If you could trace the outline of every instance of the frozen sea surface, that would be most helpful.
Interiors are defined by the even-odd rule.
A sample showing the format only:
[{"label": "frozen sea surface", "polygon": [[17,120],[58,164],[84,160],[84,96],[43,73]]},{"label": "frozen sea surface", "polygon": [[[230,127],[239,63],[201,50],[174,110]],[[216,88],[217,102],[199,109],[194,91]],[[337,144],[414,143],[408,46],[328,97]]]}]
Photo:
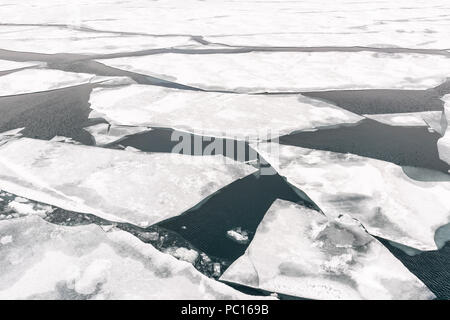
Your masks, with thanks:
[{"label": "frozen sea surface", "polygon": [[[141,0],[63,1],[3,0],[0,7],[0,189],[0,223],[0,297],[58,299],[189,299],[252,298],[246,294],[265,296],[275,292],[280,299],[318,298],[433,298],[450,298],[449,209],[448,202],[450,158],[448,97],[450,86],[449,1],[320,0],[316,1]],[[282,150],[281,156],[252,143],[266,141]]]}]

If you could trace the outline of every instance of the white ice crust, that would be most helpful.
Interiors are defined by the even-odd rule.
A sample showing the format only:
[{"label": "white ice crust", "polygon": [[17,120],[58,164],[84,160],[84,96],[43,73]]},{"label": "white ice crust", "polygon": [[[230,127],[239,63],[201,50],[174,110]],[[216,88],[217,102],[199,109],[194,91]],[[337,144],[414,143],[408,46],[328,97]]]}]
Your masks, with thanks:
[{"label": "white ice crust", "polygon": [[276,199],[258,227],[254,238],[244,254],[226,270],[220,279],[274,292],[312,299],[430,299],[435,297],[423,283],[422,283],[378,241],[364,231],[356,221],[347,216],[334,219],[328,219],[318,212],[293,203]]},{"label": "white ice crust", "polygon": [[67,227],[51,224],[36,216],[0,221],[0,270],[0,299],[213,299],[249,299],[253,297],[241,293],[221,283],[202,275],[190,264],[158,251],[153,246],[142,242],[127,232],[115,230],[106,233],[97,225],[88,225]]},{"label": "white ice crust", "polygon": [[291,133],[298,130],[313,129],[317,127],[353,123],[360,121],[362,117],[327,103],[297,95],[277,95],[269,96],[188,91],[172,89],[154,86],[136,85],[132,85],[119,88],[97,88],[93,90],[89,101],[93,110],[113,123],[122,125],[139,126],[165,127],[212,136],[227,137],[241,139],[248,137],[252,139],[260,138],[265,139]]},{"label": "white ice crust", "polygon": [[0,147],[0,189],[37,201],[53,205],[68,210],[90,213],[114,221],[122,221],[145,226],[180,214],[228,184],[256,171],[253,167],[227,159],[220,155],[200,157],[176,154],[154,153],[150,154],[107,149],[63,143],[22,138],[7,143]]},{"label": "white ice crust", "polygon": [[127,57],[99,60],[104,64],[121,69],[148,75],[206,90],[221,90],[252,93],[261,92],[292,92],[349,89],[426,89],[437,86],[446,80],[450,66],[450,59],[444,56],[406,53],[397,54],[358,52],[250,52],[235,54],[201,54],[191,55],[170,53],[136,57]]},{"label": "white ice crust", "polygon": [[435,233],[438,228],[450,222],[450,208],[448,202],[450,198],[450,175],[428,169],[410,168],[416,176],[427,177],[427,179],[414,180],[405,174],[401,167],[391,163],[350,154],[337,153],[269,143],[262,143],[258,145],[252,145],[274,168],[292,184],[307,194],[328,217],[336,217],[342,214],[347,214],[359,220],[370,233],[420,250],[435,250],[437,246],[434,240]]},{"label": "white ice crust", "polygon": [[[203,1],[199,0],[167,0],[163,2],[143,0],[127,0],[118,2],[114,0],[93,1],[87,0],[49,0],[37,2],[33,0],[3,0],[1,9],[2,23],[67,24],[73,28],[81,26],[99,30],[167,35],[185,34],[206,36],[206,40],[234,45],[293,46],[358,46],[445,49],[450,48],[450,40],[448,36],[449,21],[445,14],[450,8],[448,0],[401,0],[387,2],[383,0],[344,0],[250,1],[242,2],[218,0]],[[45,38],[45,34],[50,34],[48,38],[60,37],[61,31],[38,31],[38,26],[28,26],[30,37]],[[136,46],[137,36],[126,43],[120,43],[121,46]],[[75,37],[82,38],[81,42],[88,42],[84,38],[90,35],[81,37],[74,32]],[[108,43],[107,39],[97,38],[100,43]],[[70,45],[70,50],[80,50],[74,45]],[[111,50],[117,49],[113,42]],[[81,48],[90,48],[85,43]],[[45,47],[45,41],[40,44]]]},{"label": "white ice crust", "polygon": [[43,91],[51,90],[78,85],[91,82],[97,82],[97,78],[91,74],[66,72],[57,70],[47,69],[27,69],[1,76],[0,77],[0,96],[16,95],[21,94]]},{"label": "white ice crust", "polygon": [[128,52],[161,48],[166,48],[197,44],[187,36],[165,37],[157,37],[149,35],[129,35],[120,33],[98,32],[73,28],[68,28],[60,26],[4,26],[0,25],[0,48],[15,51],[51,54],[61,53],[84,54],[108,54],[122,52]]},{"label": "white ice crust", "polygon": [[450,164],[450,95],[446,95],[441,99],[445,102],[444,108],[443,125],[444,129],[443,138],[439,139],[437,144],[438,148],[439,156],[442,160]]},{"label": "white ice crust", "polygon": [[8,71],[25,68],[38,65],[41,65],[41,63],[35,62],[19,62],[4,60],[0,60],[0,72],[4,71]]},{"label": "white ice crust", "polygon": [[424,126],[428,127],[442,135],[443,133],[443,129],[441,124],[442,116],[442,111],[427,111],[423,112],[404,113],[382,114],[369,114],[363,115],[366,117],[388,125],[395,126]]}]

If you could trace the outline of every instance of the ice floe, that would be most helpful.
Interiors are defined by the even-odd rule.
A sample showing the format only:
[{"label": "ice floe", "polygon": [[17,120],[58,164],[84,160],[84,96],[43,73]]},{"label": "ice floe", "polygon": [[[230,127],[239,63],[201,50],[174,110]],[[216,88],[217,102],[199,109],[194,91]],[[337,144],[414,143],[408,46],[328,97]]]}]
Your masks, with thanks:
[{"label": "ice floe", "polygon": [[102,116],[112,123],[124,125],[162,127],[166,127],[210,136],[227,137],[241,139],[248,137],[254,139],[260,136],[265,139],[299,130],[312,129],[317,127],[353,123],[360,121],[362,117],[330,104],[298,95],[276,95],[270,96],[205,92],[172,89],[154,86],[136,85],[132,85],[119,88],[95,88],[91,94],[90,101],[91,107],[97,114]]},{"label": "ice floe", "polygon": [[[366,0],[273,1],[243,2],[216,0],[205,1],[197,0],[167,0],[163,2],[142,0],[127,0],[118,2],[113,0],[98,1],[80,0],[75,1],[51,0],[37,3],[31,0],[18,1],[8,0],[2,2],[2,23],[66,24],[75,27],[81,26],[106,31],[129,32],[165,35],[185,34],[206,36],[206,40],[236,45],[293,46],[361,46],[445,49],[450,47],[448,36],[448,18],[445,14],[450,8],[447,0],[419,1],[401,0],[389,2],[381,0],[367,2]],[[87,49],[92,45],[85,38],[74,32],[72,36],[79,39],[80,45],[65,42],[71,50]],[[58,28],[37,34],[36,39],[43,39],[48,32],[50,38],[60,38],[62,33]],[[23,39],[33,38],[36,27],[28,26],[30,30],[24,33],[29,35]],[[108,43],[107,39],[100,39],[97,46],[103,50]],[[133,48],[139,38],[136,37],[128,43]],[[110,50],[116,50],[116,46],[112,42]],[[119,43],[123,47],[128,44],[124,41]],[[111,36],[105,32],[104,37]]]},{"label": "ice floe", "polygon": [[91,126],[83,128],[90,133],[94,138],[97,145],[104,145],[112,143],[117,141],[129,135],[149,131],[152,129],[144,127],[124,126],[120,126],[112,125],[105,123],[102,123]]},{"label": "ice floe", "polygon": [[287,201],[277,200],[271,207],[258,227],[254,238],[244,254],[226,270],[220,279],[274,292],[315,299],[430,299],[435,297],[425,285],[421,282],[377,240],[365,232],[357,222],[348,216],[332,219],[328,219],[318,212]]},{"label": "ice floe", "polygon": [[57,70],[47,69],[27,69],[1,76],[0,77],[0,96],[15,95],[56,89],[73,86],[85,83],[95,82],[95,76],[91,74],[66,72]]},{"label": "ice floe", "polygon": [[242,230],[241,226],[233,229],[227,231],[227,236],[237,242],[240,243],[244,244],[248,243],[249,239],[248,233],[246,230]]},{"label": "ice floe", "polygon": [[250,52],[235,54],[199,54],[193,55],[168,53],[137,57],[128,57],[100,60],[104,64],[121,69],[140,73],[206,90],[223,90],[237,92],[287,92],[356,89],[427,89],[439,85],[447,79],[450,66],[450,59],[444,56],[404,53],[406,54],[394,54],[361,52],[355,53],[339,52]]},{"label": "ice floe", "polygon": [[[154,49],[197,44],[188,36],[166,37],[160,37],[148,35],[130,35],[118,33],[99,32],[65,27],[61,26],[16,26],[0,25],[0,48],[14,51],[44,53],[46,54],[65,53],[88,54],[97,54],[125,52]],[[0,61],[0,71],[2,66]]]},{"label": "ice floe", "polygon": [[443,136],[442,138],[438,140],[437,144],[439,153],[439,157],[444,161],[450,164],[450,95],[447,95],[443,97],[444,103],[445,101],[443,120]]},{"label": "ice floe", "polygon": [[4,60],[0,60],[0,73],[3,71],[10,71],[12,70],[25,68],[33,66],[40,65],[40,63],[36,62],[19,62]]},{"label": "ice floe", "polygon": [[427,126],[441,134],[442,134],[442,127],[440,124],[442,116],[442,111],[430,111],[428,112],[402,113],[386,114],[373,114],[363,115],[366,117],[388,125],[399,126]]},{"label": "ice floe", "polygon": [[83,146],[64,143],[24,138],[5,143],[0,150],[0,189],[31,199],[69,210],[90,213],[109,220],[128,222],[138,225],[145,220],[145,226],[180,214],[228,184],[256,171],[255,167],[227,159],[220,155],[199,157],[168,153],[142,153]]},{"label": "ice floe", "polygon": [[150,245],[142,242],[130,234],[123,231],[112,230],[106,233],[97,225],[87,225],[75,227],[66,227],[54,225],[34,216],[5,221],[0,221],[0,270],[0,299],[238,299],[253,298],[201,274],[190,264],[160,252]]},{"label": "ice floe", "polygon": [[[337,153],[269,143],[251,146],[282,175],[292,184],[307,194],[328,217],[336,217],[342,214],[347,214],[359,220],[370,233],[420,250],[433,250],[437,248],[434,238],[436,230],[441,226],[450,222],[450,208],[448,202],[450,195],[450,175],[429,169],[415,168],[404,168],[388,162],[349,154]],[[403,170],[410,171],[407,176]],[[416,175],[417,179],[409,178]]]}]

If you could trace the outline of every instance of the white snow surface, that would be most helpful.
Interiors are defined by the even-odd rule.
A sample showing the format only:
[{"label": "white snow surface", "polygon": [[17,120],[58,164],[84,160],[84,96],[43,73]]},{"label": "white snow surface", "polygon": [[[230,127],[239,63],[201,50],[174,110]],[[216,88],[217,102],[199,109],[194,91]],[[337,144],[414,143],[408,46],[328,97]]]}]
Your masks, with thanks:
[{"label": "white snow surface", "polygon": [[107,54],[123,52],[129,52],[179,46],[193,45],[198,43],[191,40],[189,36],[159,37],[149,35],[129,34],[106,32],[97,32],[93,30],[84,30],[80,27],[69,28],[62,26],[47,26],[43,25],[26,26],[14,25],[10,26],[6,25],[0,25],[0,37],[1,49],[5,49],[15,51],[51,54],[61,53],[90,54]]},{"label": "white snow surface", "polygon": [[[447,0],[401,0],[388,2],[383,0],[368,1],[364,0],[303,0],[285,1],[281,0],[243,1],[211,0],[207,1],[195,0],[168,0],[164,1],[126,0],[118,2],[114,0],[91,1],[87,0],[49,0],[38,2],[31,0],[3,0],[0,15],[3,23],[61,24],[68,25],[72,28],[85,27],[97,30],[168,35],[204,35],[207,40],[234,45],[295,46],[356,46],[446,49],[450,47],[450,40],[448,36],[449,22],[445,12],[449,12],[450,6]],[[72,50],[87,49],[91,46],[103,48],[109,43],[107,39],[100,38],[92,33],[100,44],[90,44],[86,38],[90,35],[82,36],[72,31],[82,44],[76,45],[68,41],[64,43]],[[48,42],[62,36],[59,28],[52,31],[38,32],[40,26],[27,26],[30,30],[26,39],[35,37],[40,40],[47,34]],[[117,50],[117,46],[136,46],[140,37],[131,37],[130,41],[111,45],[111,50]],[[41,45],[45,47],[46,42],[41,41]],[[105,37],[111,36],[106,32]]]},{"label": "white snow surface", "polygon": [[450,66],[450,59],[444,56],[407,53],[333,52],[251,52],[234,54],[199,54],[193,55],[170,53],[145,56],[113,58],[99,61],[109,66],[148,75],[205,90],[222,90],[245,93],[274,92],[288,92],[357,89],[427,89],[437,86],[445,81],[449,74]]},{"label": "white snow surface", "polygon": [[445,102],[444,109],[443,123],[444,130],[443,128],[444,133],[442,138],[438,140],[437,146],[438,146],[439,157],[444,161],[450,164],[450,95],[446,95],[441,99]]},{"label": "white snow surface", "polygon": [[421,250],[436,250],[437,246],[434,240],[435,233],[438,228],[450,222],[450,208],[448,204],[450,197],[450,175],[428,169],[410,168],[418,175],[429,177],[428,181],[420,181],[412,179],[406,175],[401,167],[391,163],[350,154],[337,153],[269,143],[251,144],[264,159],[270,163],[279,174],[287,178],[289,182],[307,194],[328,217],[336,217],[342,214],[347,214],[360,221],[371,234]]},{"label": "white snow surface", "polygon": [[312,299],[431,299],[435,297],[425,285],[421,282],[377,240],[365,232],[356,221],[347,216],[334,219],[328,219],[318,212],[293,203],[276,199],[258,227],[254,238],[243,256],[239,258],[226,270],[220,279],[274,292]]},{"label": "white snow surface", "polygon": [[0,299],[166,299],[249,299],[253,297],[241,293],[200,273],[190,264],[160,252],[150,245],[142,242],[127,232],[115,230],[105,233],[99,226],[93,225],[74,226],[68,227],[51,224],[35,216],[0,221],[0,234],[9,236],[8,240],[2,237],[0,247]]},{"label": "white snow surface", "polygon": [[78,85],[93,82],[98,82],[98,78],[91,74],[66,72],[57,70],[37,68],[39,69],[27,69],[1,76],[0,77],[0,96],[16,95],[21,94],[43,91],[51,90]]},{"label": "white snow surface", "polygon": [[41,65],[41,63],[35,62],[18,62],[6,60],[0,60],[0,72],[5,71],[9,71],[18,69],[25,68],[38,65]]},{"label": "white snow surface", "polygon": [[441,134],[443,130],[441,125],[442,111],[427,111],[423,112],[404,113],[382,114],[365,114],[364,116],[382,123],[393,126],[424,126],[429,127],[435,131]]},{"label": "white snow surface", "polygon": [[92,93],[90,99],[91,108],[98,114],[106,118],[111,123],[122,125],[137,126],[167,127],[179,130],[210,136],[226,137],[240,139],[248,138],[253,139],[267,139],[290,133],[298,130],[313,129],[317,127],[353,123],[360,121],[362,117],[330,104],[298,95],[276,95],[270,96],[189,91],[142,85],[131,85],[119,88],[95,88]]},{"label": "white snow surface", "polygon": [[23,197],[69,210],[90,213],[109,220],[127,222],[139,225],[143,220],[149,225],[180,214],[228,184],[254,172],[255,168],[245,164],[226,159],[222,155],[197,157],[178,154],[130,152],[56,142],[24,138],[6,143],[0,147],[0,189],[10,192]]}]

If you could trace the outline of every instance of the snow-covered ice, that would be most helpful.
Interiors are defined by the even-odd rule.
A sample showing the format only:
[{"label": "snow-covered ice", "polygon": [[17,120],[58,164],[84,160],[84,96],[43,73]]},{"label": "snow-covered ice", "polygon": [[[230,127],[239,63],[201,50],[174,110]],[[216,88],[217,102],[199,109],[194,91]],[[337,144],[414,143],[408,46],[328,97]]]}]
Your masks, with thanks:
[{"label": "snow-covered ice", "polygon": [[36,62],[19,62],[4,60],[0,60],[0,72],[4,71],[8,71],[12,70],[25,68],[33,66],[41,65],[40,63]]},{"label": "snow-covered ice", "polygon": [[137,85],[132,85],[119,88],[97,88],[93,90],[89,101],[93,110],[113,123],[122,125],[164,127],[212,136],[226,137],[242,139],[248,137],[253,139],[261,135],[266,139],[274,136],[287,134],[298,130],[313,129],[317,127],[353,123],[360,121],[362,117],[330,104],[298,95],[279,95],[269,96],[188,91],[153,86]]},{"label": "snow-covered ice", "polygon": [[244,254],[226,270],[220,279],[274,292],[315,299],[430,299],[435,297],[425,285],[421,282],[377,240],[365,232],[356,221],[347,216],[334,219],[328,219],[318,212],[287,201],[277,200],[273,204],[258,227],[254,238]]},{"label": "snow-covered ice", "polygon": [[[0,48],[15,51],[51,54],[60,53],[93,54],[106,54],[173,47],[183,45],[192,45],[197,43],[191,40],[189,36],[167,37],[159,37],[147,35],[127,35],[119,33],[98,32],[86,30],[86,31],[58,26],[16,26],[0,25]],[[0,71],[2,65],[0,61]]]},{"label": "snow-covered ice", "polygon": [[181,260],[194,264],[197,259],[199,255],[197,251],[195,250],[182,247],[171,247],[167,249],[164,252],[169,254]]},{"label": "snow-covered ice", "polygon": [[88,225],[70,227],[58,226],[47,222],[36,216],[22,218],[0,222],[0,235],[6,235],[1,239],[0,250],[0,299],[181,299],[246,299],[253,298],[201,274],[190,264],[160,252],[150,245],[142,242],[127,232],[114,230],[106,233],[97,225]]},{"label": "snow-covered ice", "polygon": [[[206,36],[206,40],[236,45],[293,46],[364,46],[445,49],[450,48],[450,40],[448,36],[449,21],[445,14],[450,8],[448,1],[402,0],[387,2],[383,0],[353,0],[285,1],[281,0],[269,1],[247,1],[243,2],[216,0],[203,1],[199,0],[168,0],[164,1],[128,0],[118,2],[114,0],[93,1],[85,0],[48,0],[37,3],[32,0],[15,1],[5,0],[1,9],[2,23],[65,24],[74,27],[81,26],[106,31],[128,32],[167,35],[185,34]],[[46,31],[54,37],[60,37],[61,31]],[[77,51],[78,47],[68,42],[70,49]],[[74,32],[72,33],[83,42],[88,41]],[[136,46],[137,38],[130,41],[130,46]],[[29,25],[29,34],[33,35],[34,28]],[[85,43],[81,48],[90,48]],[[108,43],[104,38],[100,43]]]},{"label": "snow-covered ice", "polygon": [[194,55],[170,53],[136,57],[127,57],[99,60],[106,65],[129,71],[140,73],[206,90],[222,90],[251,93],[262,92],[289,92],[352,89],[426,89],[437,86],[446,80],[450,66],[450,58],[443,56],[406,53],[397,54],[358,52],[251,52],[235,54],[198,54]]},{"label": "snow-covered ice", "polygon": [[249,239],[248,233],[246,230],[242,230],[241,226],[236,228],[232,229],[227,231],[227,236],[239,243],[244,244],[248,243]]},{"label": "snow-covered ice", "polygon": [[440,227],[450,222],[450,208],[448,202],[450,198],[450,176],[444,173],[427,169],[417,168],[405,168],[419,176],[428,178],[415,180],[406,175],[401,166],[387,162],[359,156],[269,143],[262,143],[251,146],[283,176],[292,184],[307,194],[328,217],[336,217],[342,214],[347,214],[359,220],[370,233],[420,250],[433,250],[437,248],[434,238],[436,230]]},{"label": "snow-covered ice", "polygon": [[232,161],[220,155],[212,156],[192,156],[170,153],[139,153],[24,138],[6,143],[0,147],[0,189],[37,201],[56,206],[68,210],[90,213],[112,221],[124,221],[139,225],[143,220],[151,224],[180,214],[228,184],[236,180],[255,172],[255,168],[246,164]]},{"label": "snow-covered ice", "polygon": [[383,114],[371,114],[363,115],[366,117],[388,125],[397,126],[427,126],[439,133],[442,134],[442,128],[441,124],[442,112],[440,111],[426,111],[424,112],[405,113]]},{"label": "snow-covered ice", "polygon": [[40,69],[27,69],[1,76],[0,77],[0,96],[15,95],[50,90],[73,86],[81,84],[95,81],[95,76],[91,74],[67,72],[56,70],[38,68]]},{"label": "snow-covered ice", "polygon": [[445,102],[444,108],[443,125],[444,129],[443,130],[443,136],[442,138],[438,140],[437,144],[439,153],[439,157],[444,161],[450,164],[450,95],[447,95],[443,97],[443,101]]},{"label": "snow-covered ice", "polygon": [[10,202],[9,202],[7,207],[11,209],[20,215],[37,215],[43,217],[48,213],[52,212],[54,210],[49,206],[43,205],[30,202],[26,201],[19,201],[16,197],[16,199]]},{"label": "snow-covered ice", "polygon": [[152,129],[144,127],[128,126],[110,125],[106,123],[102,123],[91,126],[83,128],[90,133],[94,137],[96,144],[100,146],[112,143],[121,139],[129,135],[140,133],[153,130]]}]

